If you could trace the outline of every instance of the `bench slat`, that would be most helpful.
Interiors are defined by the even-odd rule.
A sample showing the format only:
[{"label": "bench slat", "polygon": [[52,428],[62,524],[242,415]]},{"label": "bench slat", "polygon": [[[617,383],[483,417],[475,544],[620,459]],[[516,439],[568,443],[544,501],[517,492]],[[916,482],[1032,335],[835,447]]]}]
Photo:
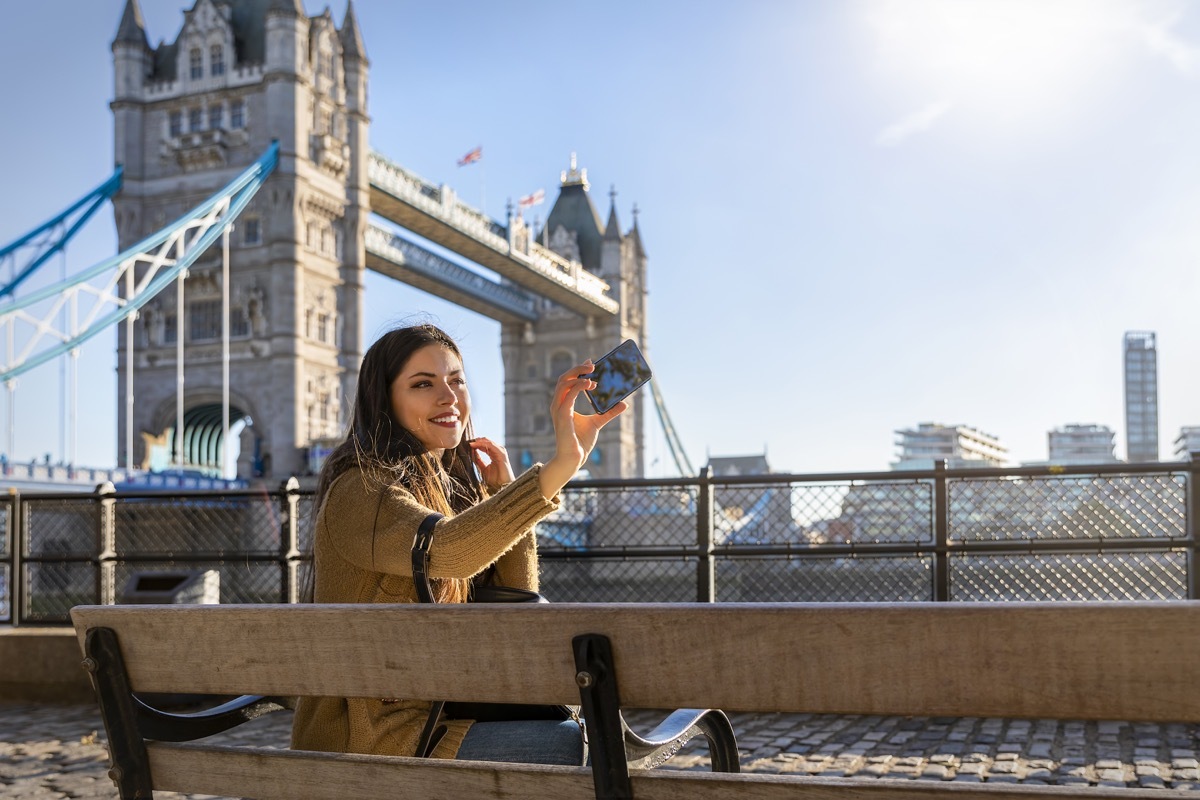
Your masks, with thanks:
[{"label": "bench slat", "polygon": [[1197,721],[1200,711],[1200,637],[1180,635],[1200,626],[1200,602],[1158,603],[598,605],[586,604],[439,606],[83,606],[72,611],[77,627],[108,626],[117,630],[135,691],[229,694],[391,696],[522,702],[578,702],[570,640],[579,633],[603,633],[613,640],[622,703],[629,707],[716,707],[731,711],[782,711],[859,714]]},{"label": "bench slat", "polygon": [[[309,800],[421,798],[425,800],[460,800],[465,797],[487,800],[590,800],[595,797],[590,770],[580,768],[459,762],[247,748],[151,743],[148,748],[155,789],[267,800],[293,800],[300,792]],[[659,768],[655,771],[634,771],[631,779],[637,800],[692,800],[697,797],[736,797],[742,800],[911,800],[1029,800],[1034,797],[1087,799],[1130,797],[1128,790],[1085,787],[967,784],[947,782],[744,774],[735,776]],[[1153,791],[1154,799],[1194,798],[1194,793],[1182,790]]]},{"label": "bench slat", "polygon": [[443,761],[439,760],[281,750],[148,742],[147,749],[155,790],[235,797],[252,797],[258,800],[293,800],[301,796],[309,800],[396,800],[400,798],[427,798],[431,800],[461,800],[467,798],[518,800],[595,800],[592,772],[584,768]]}]

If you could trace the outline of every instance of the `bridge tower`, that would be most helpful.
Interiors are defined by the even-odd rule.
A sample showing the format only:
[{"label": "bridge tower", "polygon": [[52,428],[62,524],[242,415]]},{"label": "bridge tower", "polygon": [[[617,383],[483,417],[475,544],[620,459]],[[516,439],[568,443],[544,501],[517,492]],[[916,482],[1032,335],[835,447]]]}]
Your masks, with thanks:
[{"label": "bridge tower", "polygon": [[[363,233],[369,216],[367,83],[369,66],[351,2],[339,29],[328,10],[310,18],[299,0],[195,0],[174,42],[150,46],[137,0],[127,0],[113,45],[115,89],[113,102],[115,161],[124,165],[124,187],[114,200],[119,246],[124,249],[193,208],[254,160],[276,138],[280,144],[279,165],[230,234],[230,419],[252,418],[242,434],[238,476],[274,480],[307,472],[307,446],[341,433],[341,410],[353,391],[362,354]],[[134,331],[134,467],[169,462],[178,447],[187,466],[218,470],[222,373],[221,334],[222,248],[215,245],[192,269],[181,297],[168,289],[143,309]],[[177,346],[184,344],[184,436],[170,436],[177,426]],[[118,408],[125,407],[125,328],[119,333]],[[121,414],[118,435],[119,464],[127,464],[125,415]]]},{"label": "bridge tower", "polygon": [[[588,358],[597,358],[627,338],[634,338],[647,354],[646,285],[647,258],[638,226],[636,207],[632,227],[622,234],[616,210],[615,191],[610,192],[610,210],[607,223],[603,223],[590,197],[586,169],[579,169],[572,153],[569,170],[562,172],[560,193],[540,233],[539,240],[556,253],[578,263],[610,284],[609,295],[619,303],[619,312],[613,316],[585,318],[544,298],[540,302],[540,316],[534,323],[504,323],[500,332],[506,391],[506,447],[517,471],[535,461],[545,461],[554,453],[554,436],[546,405],[558,376],[567,368]],[[593,478],[639,477],[645,475],[644,450],[645,422],[651,401],[648,392],[637,393],[631,410],[604,428],[586,467]],[[585,398],[576,407],[591,414]]]}]

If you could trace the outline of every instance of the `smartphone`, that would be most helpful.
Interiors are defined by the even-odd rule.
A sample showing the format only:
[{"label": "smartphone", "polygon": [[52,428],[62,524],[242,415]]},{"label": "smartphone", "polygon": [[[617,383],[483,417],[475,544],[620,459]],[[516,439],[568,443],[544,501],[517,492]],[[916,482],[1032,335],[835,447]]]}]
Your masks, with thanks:
[{"label": "smartphone", "polygon": [[595,381],[598,385],[593,389],[585,392],[596,412],[601,414],[606,412],[651,379],[653,373],[635,341],[629,338],[594,362],[595,371],[585,376]]}]

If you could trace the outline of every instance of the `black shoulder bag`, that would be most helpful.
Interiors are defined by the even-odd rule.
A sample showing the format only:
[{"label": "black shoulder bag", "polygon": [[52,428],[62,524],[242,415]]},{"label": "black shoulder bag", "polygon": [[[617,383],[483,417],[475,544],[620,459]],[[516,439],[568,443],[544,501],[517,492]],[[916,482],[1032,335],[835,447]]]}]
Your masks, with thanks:
[{"label": "black shoulder bag", "polygon": [[[447,728],[440,723],[443,718],[473,720],[479,722],[524,720],[550,720],[561,721],[578,718],[571,708],[562,705],[514,704],[434,701],[417,747],[417,757],[428,757],[446,732]],[[440,513],[431,513],[420,524],[412,550],[412,569],[418,600],[423,603],[435,603],[428,577],[429,548],[432,542],[436,523],[444,517]],[[539,603],[548,602],[545,597],[533,591],[473,581],[467,602],[478,603],[508,602]]]}]

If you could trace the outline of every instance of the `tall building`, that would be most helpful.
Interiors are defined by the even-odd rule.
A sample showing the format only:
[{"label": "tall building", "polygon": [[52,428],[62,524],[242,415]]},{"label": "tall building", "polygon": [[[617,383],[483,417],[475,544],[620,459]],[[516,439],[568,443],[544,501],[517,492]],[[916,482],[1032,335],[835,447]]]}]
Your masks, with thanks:
[{"label": "tall building", "polygon": [[1175,446],[1174,455],[1177,460],[1190,460],[1190,454],[1200,452],[1200,426],[1182,427],[1180,433],[1174,443]]},{"label": "tall building", "polygon": [[1116,462],[1115,447],[1115,434],[1109,427],[1095,424],[1069,424],[1048,433],[1049,462],[1053,464],[1095,464]]},{"label": "tall building", "polygon": [[[554,454],[555,440],[546,402],[560,374],[572,365],[603,355],[628,337],[636,340],[647,355],[646,281],[647,257],[635,213],[631,227],[622,233],[615,206],[615,190],[610,193],[610,211],[607,222],[603,222],[591,199],[586,169],[579,168],[573,153],[568,171],[562,171],[560,193],[537,237],[543,244],[562,257],[581,263],[583,268],[609,284],[610,294],[621,306],[616,316],[586,319],[543,298],[538,321],[501,324],[501,347],[505,372],[506,448],[518,471],[537,461],[544,461]],[[644,476],[644,429],[652,404],[648,389],[637,392],[630,409],[603,429],[584,469],[594,478]]]},{"label": "tall building", "polygon": [[1158,401],[1156,338],[1154,332],[1132,331],[1124,335],[1124,380],[1126,439],[1126,460],[1132,463],[1154,462],[1159,460]]},{"label": "tall building", "polygon": [[[243,170],[278,139],[279,165],[236,222],[230,250],[230,419],[252,418],[242,436],[238,475],[277,479],[306,472],[308,445],[340,433],[345,399],[352,396],[362,355],[361,316],[364,258],[363,230],[369,214],[367,85],[368,61],[351,3],[339,28],[328,11],[309,17],[301,0],[195,0],[173,42],[151,47],[137,0],[127,0],[112,48],[115,85],[113,111],[115,161],[124,166],[124,185],[113,201],[119,246],[123,250],[188,211]],[[191,451],[194,443],[221,437],[221,251],[214,247],[191,268],[181,306],[174,291],[164,291],[142,309],[134,331],[134,442],[133,465],[149,466],[164,448],[188,466],[219,468]],[[176,433],[176,341],[186,344],[184,437]],[[118,408],[124,404],[126,358],[119,357]],[[125,415],[119,415],[119,463],[125,464]],[[118,353],[125,352],[125,326],[119,327]]]},{"label": "tall building", "polygon": [[1003,467],[1007,460],[1007,450],[995,436],[964,425],[949,426],[935,423],[920,423],[917,428],[895,431],[899,438],[896,443],[900,450],[898,460],[891,465],[894,470],[932,469],[936,460],[945,459],[948,468],[981,467]]}]

